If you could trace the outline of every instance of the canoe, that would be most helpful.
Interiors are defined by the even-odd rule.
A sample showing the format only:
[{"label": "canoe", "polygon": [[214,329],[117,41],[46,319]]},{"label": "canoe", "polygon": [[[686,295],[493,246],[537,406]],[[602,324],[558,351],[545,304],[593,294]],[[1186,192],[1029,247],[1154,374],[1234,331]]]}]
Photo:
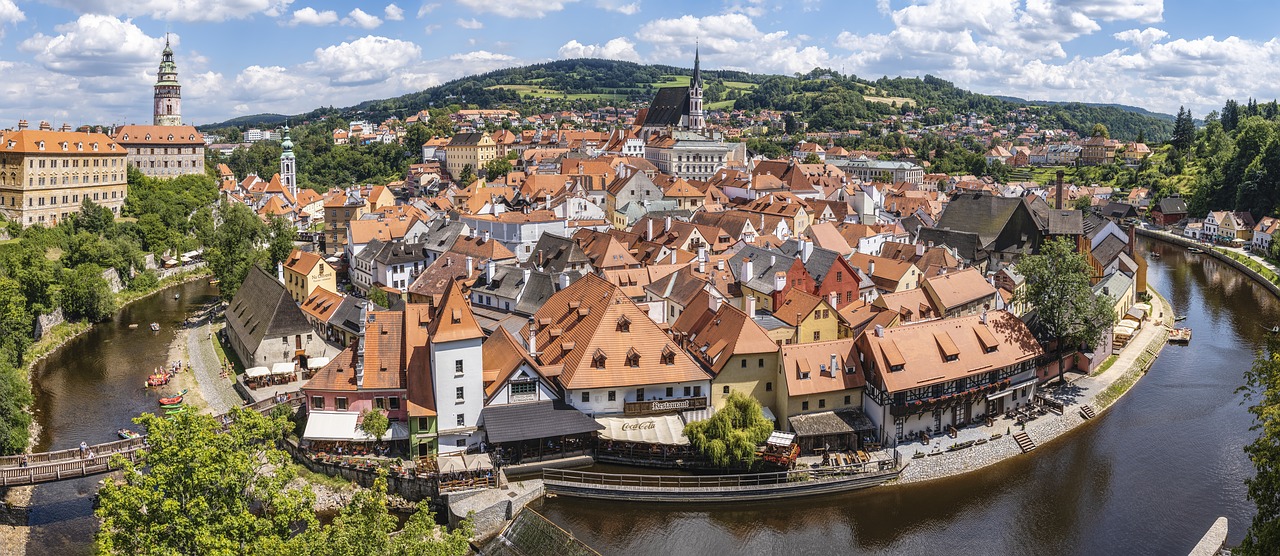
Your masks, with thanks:
[{"label": "canoe", "polygon": [[162,405],[167,405],[178,404],[182,403],[184,397],[188,390],[184,389],[178,394],[174,396],[170,397],[163,397],[158,399],[158,402]]},{"label": "canoe", "polygon": [[166,404],[159,406],[163,409],[175,409],[179,408],[184,407],[184,403],[180,401],[173,404]]},{"label": "canoe", "polygon": [[131,430],[126,428],[122,428],[118,429],[117,433],[120,438],[125,440],[129,439],[138,438],[142,435]]},{"label": "canoe", "polygon": [[166,415],[176,415],[185,412],[187,408],[185,407],[180,407],[182,408],[172,409],[165,412]]}]

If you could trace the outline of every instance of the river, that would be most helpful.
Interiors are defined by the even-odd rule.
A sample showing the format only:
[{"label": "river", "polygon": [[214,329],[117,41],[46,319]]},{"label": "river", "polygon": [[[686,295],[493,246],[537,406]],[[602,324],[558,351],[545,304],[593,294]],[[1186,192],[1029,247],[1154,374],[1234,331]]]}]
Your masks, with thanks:
[{"label": "river", "polygon": [[1166,297],[1195,333],[1190,347],[1167,346],[1146,377],[1098,419],[1032,452],[966,475],[924,483],[876,488],[842,495],[757,504],[691,506],[587,501],[563,497],[544,500],[535,508],[601,553],[647,555],[694,554],[931,554],[954,553],[1063,555],[1130,554],[1186,554],[1219,515],[1230,519],[1229,544],[1239,543],[1255,509],[1246,499],[1243,481],[1253,470],[1241,448],[1252,438],[1250,417],[1237,390],[1266,333],[1258,323],[1280,324],[1280,302],[1237,271],[1207,256],[1190,254],[1178,247],[1143,239],[1138,246],[1144,254],[1153,249],[1163,256],[1149,259],[1149,283]]},{"label": "river", "polygon": [[[98,324],[51,354],[34,367],[35,417],[41,431],[36,451],[44,451],[77,447],[82,441],[94,444],[117,439],[116,430],[122,427],[138,428],[130,420],[145,411],[156,411],[157,391],[144,389],[143,384],[152,370],[167,363],[169,347],[187,316],[216,299],[216,289],[202,279],[172,287],[128,305],[110,321]],[[90,477],[38,486],[33,492],[31,516],[32,534],[28,547],[28,555],[56,554],[66,556],[91,553],[96,521],[92,514],[92,498],[101,477]],[[160,332],[153,332],[147,327],[152,321],[161,324]],[[131,322],[140,325],[135,329],[128,328]]]},{"label": "river", "polygon": [[[1150,259],[1149,280],[1195,331],[1191,347],[1168,346],[1145,378],[1100,418],[1028,454],[967,475],[925,483],[877,488],[843,495],[730,506],[680,506],[587,501],[563,497],[540,501],[534,507],[605,554],[743,553],[748,554],[931,554],[961,550],[997,554],[1185,554],[1219,515],[1230,518],[1230,543],[1238,543],[1252,514],[1242,482],[1253,470],[1240,448],[1251,439],[1250,420],[1237,389],[1265,333],[1258,323],[1280,323],[1280,303],[1233,269],[1213,259],[1165,244],[1141,240],[1143,253],[1155,248],[1163,257]],[[109,440],[139,412],[155,409],[154,395],[139,387],[151,369],[165,362],[170,341],[184,318],[214,297],[214,290],[201,280],[139,301],[54,354],[36,367],[36,414],[43,431],[38,449],[56,449]],[[90,504],[96,477],[37,487],[31,517],[34,527],[28,555],[90,553],[94,526]],[[160,321],[162,331],[154,336],[144,325]]]}]

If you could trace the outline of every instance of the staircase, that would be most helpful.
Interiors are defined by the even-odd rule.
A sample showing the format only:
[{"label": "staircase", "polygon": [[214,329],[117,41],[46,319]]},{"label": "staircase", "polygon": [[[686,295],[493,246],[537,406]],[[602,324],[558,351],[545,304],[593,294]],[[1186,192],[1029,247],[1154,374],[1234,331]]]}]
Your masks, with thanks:
[{"label": "staircase", "polygon": [[1083,418],[1087,420],[1091,419],[1096,417],[1096,413],[1094,409],[1090,405],[1086,404],[1081,407],[1080,413]]},{"label": "staircase", "polygon": [[1036,445],[1034,441],[1024,432],[1014,433],[1013,438],[1017,443],[1022,452],[1025,453],[1029,452],[1035,449]]}]

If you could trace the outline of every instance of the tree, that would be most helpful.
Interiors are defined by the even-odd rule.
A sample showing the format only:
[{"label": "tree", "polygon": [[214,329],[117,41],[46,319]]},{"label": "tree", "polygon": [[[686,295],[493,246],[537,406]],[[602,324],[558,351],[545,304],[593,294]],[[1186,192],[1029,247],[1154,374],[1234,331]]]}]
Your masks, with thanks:
[{"label": "tree", "polygon": [[1092,197],[1088,195],[1083,195],[1077,198],[1071,203],[1072,209],[1083,211],[1089,211],[1092,206]]},{"label": "tree", "polygon": [[1106,332],[1111,329],[1116,319],[1112,300],[1105,296],[1094,296],[1090,281],[1093,271],[1085,257],[1076,251],[1074,243],[1064,238],[1055,238],[1042,243],[1039,254],[1025,255],[1016,265],[1016,270],[1026,278],[1026,289],[1019,299],[1036,310],[1036,319],[1045,334],[1054,339],[1058,353],[1058,379],[1062,379],[1064,369],[1060,355],[1067,350],[1082,346],[1089,350],[1096,347]]},{"label": "tree", "polygon": [[1248,499],[1256,505],[1257,511],[1242,543],[1233,552],[1246,555],[1280,554],[1280,340],[1271,334],[1264,350],[1258,353],[1250,370],[1246,371],[1245,399],[1254,403],[1248,408],[1255,420],[1250,430],[1259,431],[1259,437],[1243,449],[1255,466],[1256,474],[1245,480]]},{"label": "tree", "polygon": [[23,353],[31,342],[32,316],[27,306],[27,301],[17,280],[4,276],[0,276],[0,361],[15,367],[23,365]]},{"label": "tree", "polygon": [[102,275],[103,269],[94,263],[85,263],[78,266],[74,270],[65,272],[65,279],[61,297],[61,304],[68,318],[81,318],[93,322],[103,321],[111,317],[117,311],[115,298],[106,280]]},{"label": "tree", "polygon": [[1184,155],[1190,151],[1193,145],[1195,139],[1196,131],[1191,111],[1181,106],[1175,120],[1174,129],[1170,142],[1176,150]]},{"label": "tree", "polygon": [[483,165],[483,169],[486,180],[493,181],[501,178],[512,171],[512,166],[509,160],[505,158],[496,158],[487,162]]},{"label": "tree", "polygon": [[24,452],[27,448],[29,432],[32,418],[28,408],[34,400],[27,377],[17,366],[4,359],[0,359],[0,455],[10,455]]},{"label": "tree", "polygon": [[237,203],[223,203],[219,210],[222,221],[211,234],[206,244],[205,257],[214,275],[219,281],[219,291],[226,300],[232,298],[252,266],[257,263],[265,260],[266,256],[258,246],[266,236],[266,229],[261,220],[247,206]]},{"label": "tree", "polygon": [[380,307],[389,308],[390,306],[390,302],[389,297],[386,291],[379,287],[371,287],[368,293],[368,299],[376,305]]},{"label": "tree", "polygon": [[1094,137],[1098,137],[1109,138],[1110,136],[1109,132],[1107,128],[1104,124],[1100,123],[1095,123],[1092,129],[1091,135]]},{"label": "tree", "polygon": [[725,400],[725,406],[708,419],[690,423],[683,429],[692,446],[718,467],[749,466],[756,460],[756,448],[767,440],[774,427],[764,416],[760,404],[756,399],[739,392],[733,392]]},{"label": "tree", "polygon": [[383,437],[389,428],[389,421],[386,415],[379,410],[373,409],[365,410],[361,415],[361,421],[359,426],[361,431],[381,442]]},{"label": "tree", "polygon": [[75,224],[76,228],[96,235],[109,237],[114,227],[114,216],[111,210],[104,206],[99,205],[91,201],[87,195],[82,201],[80,213],[76,215]]},{"label": "tree", "polygon": [[270,264],[273,268],[278,264],[283,263],[294,249],[294,242],[296,235],[296,229],[290,221],[279,217],[272,217],[268,227],[268,234],[270,238],[268,249],[268,253]]},{"label": "tree", "polygon": [[822,164],[823,162],[821,158],[815,153],[808,153],[804,158],[802,162],[804,164]]},{"label": "tree", "polygon": [[470,164],[466,164],[462,169],[458,178],[458,184],[463,187],[467,186],[476,179],[474,170]]}]

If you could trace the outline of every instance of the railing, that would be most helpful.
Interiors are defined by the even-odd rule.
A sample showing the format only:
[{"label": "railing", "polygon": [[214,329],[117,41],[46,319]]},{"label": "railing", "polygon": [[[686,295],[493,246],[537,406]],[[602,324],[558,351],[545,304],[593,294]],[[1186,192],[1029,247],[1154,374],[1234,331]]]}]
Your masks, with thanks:
[{"label": "railing", "polygon": [[91,451],[96,455],[108,456],[115,453],[132,451],[143,445],[143,440],[139,438],[121,440],[90,446],[84,451],[78,448],[47,452],[22,455],[0,457],[0,469],[19,466],[25,456],[27,466],[68,461],[75,461],[82,460],[87,452]]},{"label": "railing", "polygon": [[897,467],[893,458],[859,464],[769,473],[713,476],[674,476],[652,475],[611,474],[554,469],[543,470],[543,481],[555,481],[577,485],[600,486],[622,489],[646,490],[651,489],[676,490],[716,490],[729,491],[760,487],[771,487],[801,482],[812,485],[816,482],[837,482],[895,471]]}]

